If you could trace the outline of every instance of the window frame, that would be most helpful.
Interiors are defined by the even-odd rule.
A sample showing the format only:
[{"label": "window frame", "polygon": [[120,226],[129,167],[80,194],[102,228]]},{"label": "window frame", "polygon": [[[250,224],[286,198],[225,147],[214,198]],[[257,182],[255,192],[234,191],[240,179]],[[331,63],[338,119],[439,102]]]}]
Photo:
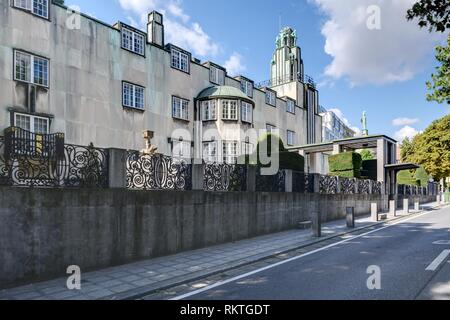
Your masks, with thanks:
[{"label": "window frame", "polygon": [[[31,84],[45,88],[50,88],[50,59],[45,57],[28,52],[24,50],[17,49],[13,49],[13,77],[14,81]],[[30,59],[30,63],[28,67],[29,75],[30,80],[17,79],[17,65],[16,67],[17,60],[17,54],[27,55]],[[46,73],[47,77],[46,80],[46,84],[35,83],[35,58],[47,61],[47,68]]]},{"label": "window frame", "polygon": [[[192,156],[192,143],[191,141],[179,140],[173,140],[172,143],[171,153],[173,158],[184,159],[190,159]],[[181,155],[175,155],[174,152],[175,146],[178,144],[182,145],[181,146],[180,152],[181,150]],[[184,155],[185,147],[189,150],[189,155],[187,156]]]},{"label": "window frame", "polygon": [[44,0],[42,1],[46,1],[46,8],[47,8],[46,12],[46,16],[41,15],[36,13],[34,10],[34,5],[36,0],[29,0],[30,4],[30,8],[25,8],[18,5],[16,3],[17,0],[12,0],[11,2],[11,6],[16,9],[30,14],[41,19],[45,20],[50,21],[50,13],[52,1],[50,0]]},{"label": "window frame", "polygon": [[[217,163],[218,157],[218,142],[216,141],[204,141],[202,144],[202,158],[205,163]],[[214,146],[215,150],[215,154],[213,155],[211,155],[211,150],[210,145]],[[209,153],[205,154],[205,146],[209,147],[208,148],[208,152]],[[212,161],[210,160],[213,159]]]},{"label": "window frame", "polygon": [[[35,134],[45,135],[46,134],[50,134],[50,118],[46,117],[29,114],[18,112],[14,112],[13,117],[13,126],[18,127],[24,130],[31,132]],[[37,133],[35,130],[35,121],[36,119],[45,120],[47,129],[46,128],[46,133]],[[25,129],[17,125],[17,116],[20,116],[29,118],[30,125],[30,129]]]},{"label": "window frame", "polygon": [[[238,100],[228,99],[222,99],[221,102],[221,119],[224,121],[239,121],[239,105]],[[235,109],[235,118],[231,117],[232,113],[232,107],[231,109],[232,103],[234,103]],[[224,103],[227,103],[226,107],[228,107],[225,109]],[[228,108],[227,112],[224,111]],[[226,112],[227,116],[224,116]]]},{"label": "window frame", "polygon": [[[294,146],[295,144],[295,131],[289,130],[287,130],[287,137],[286,142],[288,146]],[[292,138],[291,144],[289,140],[289,138]]]},{"label": "window frame", "polygon": [[[254,88],[255,90],[254,82],[250,80],[245,78],[242,78],[241,77],[240,82],[241,91],[247,95],[248,97],[253,98],[254,94]],[[250,86],[251,90],[249,90],[249,88]],[[252,92],[249,92],[250,91]]]},{"label": "window frame", "polygon": [[[239,142],[235,140],[223,140],[222,143],[222,162],[228,164],[237,164],[238,157],[239,155]],[[230,150],[232,150],[227,147],[231,145],[234,145],[235,150],[234,154],[227,152]],[[227,161],[231,159],[234,158],[234,161]]]},{"label": "window frame", "polygon": [[[201,116],[202,121],[217,121],[218,100],[213,99],[211,100],[204,100],[200,102]],[[207,110],[208,117],[205,117],[205,107],[206,107],[208,111]],[[212,108],[212,103],[214,103],[214,111],[213,113],[211,112]],[[212,117],[211,115],[213,114],[214,116]]]},{"label": "window frame", "polygon": [[[253,106],[252,104],[245,101],[241,101],[241,121],[246,123],[253,124]],[[244,110],[246,110],[249,106],[250,112],[250,120],[247,119],[247,117],[244,117]],[[247,115],[247,112],[245,112],[245,115]]]},{"label": "window frame", "polygon": [[[296,108],[296,104],[295,100],[287,98],[286,101],[286,110],[288,113],[295,114]],[[290,110],[289,105],[290,101],[292,104],[292,111]]]},{"label": "window frame", "polygon": [[[145,57],[146,51],[146,35],[142,32],[130,26],[123,23],[120,23],[120,34],[121,48],[129,52],[136,54],[140,56]],[[130,44],[130,48],[124,46],[124,30],[131,33]],[[135,39],[136,41],[136,36],[142,37],[142,53],[137,51],[135,45],[136,47]]]},{"label": "window frame", "polygon": [[[185,73],[190,74],[191,54],[181,49],[175,47],[171,47],[170,50],[170,62],[171,68],[178,70]],[[186,64],[187,70],[182,69],[182,56],[186,56]],[[175,52],[178,56],[179,61],[178,62],[179,66],[174,65],[174,54]]]},{"label": "window frame", "polygon": [[[171,103],[172,114],[172,118],[175,119],[189,122],[189,108],[190,100],[186,99],[176,96],[172,96]],[[174,102],[177,100],[181,101],[180,102],[180,116],[177,116],[175,113],[174,106]],[[185,114],[186,112],[186,118],[183,118],[183,103],[187,103],[186,105],[186,109]]]},{"label": "window frame", "polygon": [[[211,64],[209,68],[210,80],[211,83],[221,86],[225,85],[226,72],[224,69],[217,66]],[[215,79],[212,78],[213,74],[214,74]]]},{"label": "window frame", "polygon": [[[144,112],[145,110],[146,97],[145,96],[145,87],[137,84],[126,81],[122,81],[122,107],[125,108],[131,109]],[[133,105],[132,106],[128,105],[125,104],[125,97],[124,90],[126,85],[128,85],[132,87],[132,101]],[[142,108],[137,107],[136,104],[136,88],[142,89],[143,90],[142,97],[143,97],[142,101],[143,105]]]},{"label": "window frame", "polygon": [[[272,106],[272,107],[276,107],[277,95],[275,91],[268,89],[266,89],[265,96],[266,104]],[[269,100],[271,100],[270,97],[273,96],[273,103]]]}]

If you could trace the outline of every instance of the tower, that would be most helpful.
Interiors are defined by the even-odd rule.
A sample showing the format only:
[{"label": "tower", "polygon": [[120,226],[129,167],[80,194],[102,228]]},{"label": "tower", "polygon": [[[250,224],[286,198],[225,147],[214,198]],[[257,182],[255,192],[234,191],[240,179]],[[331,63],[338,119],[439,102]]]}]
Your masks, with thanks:
[{"label": "tower", "polygon": [[301,55],[301,50],[297,45],[297,38],[296,31],[289,27],[285,27],[280,32],[276,39],[276,49],[273,55],[270,72],[271,76],[272,86],[280,85],[284,83],[298,80],[302,82],[304,77],[303,62]]}]

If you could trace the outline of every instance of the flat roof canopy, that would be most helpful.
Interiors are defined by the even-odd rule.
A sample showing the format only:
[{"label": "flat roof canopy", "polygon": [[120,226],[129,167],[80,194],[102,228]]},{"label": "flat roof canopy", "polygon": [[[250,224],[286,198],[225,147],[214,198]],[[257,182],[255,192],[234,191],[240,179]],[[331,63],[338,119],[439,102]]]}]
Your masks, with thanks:
[{"label": "flat roof canopy", "polygon": [[353,150],[373,148],[377,148],[377,143],[379,139],[383,139],[395,144],[397,143],[397,141],[387,136],[383,135],[372,135],[368,136],[365,136],[332,141],[333,142],[320,143],[294,147],[288,147],[287,150],[292,151],[303,151],[307,154],[314,153],[319,153],[332,152],[335,145],[339,145],[340,147]]},{"label": "flat roof canopy", "polygon": [[420,166],[416,164],[410,163],[403,163],[401,164],[389,164],[385,165],[385,168],[391,171],[395,171],[396,172],[404,170],[407,170],[418,169]]}]

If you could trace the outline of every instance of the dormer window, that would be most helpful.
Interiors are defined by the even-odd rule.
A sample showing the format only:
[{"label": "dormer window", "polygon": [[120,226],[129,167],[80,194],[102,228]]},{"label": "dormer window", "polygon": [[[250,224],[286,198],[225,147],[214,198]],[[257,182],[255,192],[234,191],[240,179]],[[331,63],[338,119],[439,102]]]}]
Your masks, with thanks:
[{"label": "dormer window", "polygon": [[253,96],[253,89],[254,87],[253,82],[250,81],[245,79],[241,79],[241,91],[245,93],[248,97],[252,98]]},{"label": "dormer window", "polygon": [[271,90],[267,90],[266,93],[266,103],[269,105],[276,107],[276,92],[275,92]]},{"label": "dormer window", "polygon": [[49,8],[48,4],[49,0],[14,0],[14,7],[22,9],[29,12],[34,15],[47,19],[49,18]]},{"label": "dormer window", "polygon": [[145,55],[145,36],[141,33],[136,31],[131,28],[122,25],[121,30],[122,42],[122,48],[124,49],[143,56]]},{"label": "dormer window", "polygon": [[225,71],[222,69],[215,67],[211,65],[210,68],[210,82],[211,82],[218,85],[225,85]]},{"label": "dormer window", "polygon": [[189,73],[190,71],[190,55],[187,53],[177,49],[173,48],[171,50],[171,64],[172,68],[174,68],[184,72]]}]

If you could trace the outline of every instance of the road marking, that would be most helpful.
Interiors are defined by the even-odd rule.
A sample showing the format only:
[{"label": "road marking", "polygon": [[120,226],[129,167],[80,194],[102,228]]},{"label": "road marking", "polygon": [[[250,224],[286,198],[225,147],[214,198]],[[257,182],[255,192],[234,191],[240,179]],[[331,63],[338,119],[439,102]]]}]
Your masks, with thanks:
[{"label": "road marking", "polygon": [[298,260],[305,257],[328,249],[353,240],[364,237],[368,235],[391,227],[411,220],[414,220],[425,215],[436,212],[426,212],[416,216],[403,220],[395,222],[386,226],[365,233],[360,235],[353,236],[349,238],[327,246],[306,253],[262,268],[228,279],[200,289],[169,299],[173,301],[181,300],[197,295],[201,293],[224,285],[253,275],[288,263]]},{"label": "road marking", "polygon": [[434,245],[450,245],[450,240],[441,240],[433,242]]},{"label": "road marking", "polygon": [[426,269],[426,271],[435,271],[447,258],[450,254],[450,250],[444,250]]}]

